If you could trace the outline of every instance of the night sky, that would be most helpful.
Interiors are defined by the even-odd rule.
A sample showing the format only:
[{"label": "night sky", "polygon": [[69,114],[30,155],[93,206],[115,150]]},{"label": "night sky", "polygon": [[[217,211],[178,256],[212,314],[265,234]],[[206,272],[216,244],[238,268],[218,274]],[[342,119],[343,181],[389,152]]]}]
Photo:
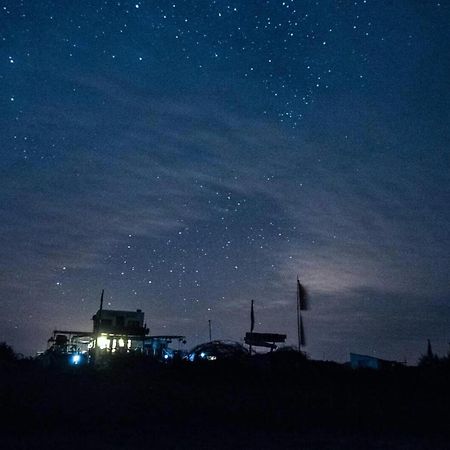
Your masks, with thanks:
[{"label": "night sky", "polygon": [[208,319],[212,320],[213,338],[241,340],[249,327],[250,300],[255,299],[256,332],[287,332],[289,345],[296,342],[296,274],[309,290],[311,307],[304,315],[308,344],[306,349],[313,358],[347,361],[349,351],[416,363],[429,338],[438,354],[446,353],[450,336],[450,154],[450,2],[426,0],[291,1],[124,1],[4,0],[0,2],[0,339],[27,355],[44,349],[54,327],[92,330],[91,317],[98,307],[101,289],[105,289],[105,308],[143,309],[152,334],[186,334],[189,347],[208,339]]}]

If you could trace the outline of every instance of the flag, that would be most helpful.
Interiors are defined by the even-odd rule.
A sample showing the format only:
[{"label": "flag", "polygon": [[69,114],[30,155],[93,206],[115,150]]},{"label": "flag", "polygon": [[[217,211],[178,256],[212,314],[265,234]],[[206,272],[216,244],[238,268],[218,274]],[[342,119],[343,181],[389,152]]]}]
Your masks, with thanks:
[{"label": "flag", "polygon": [[254,302],[252,299],[251,304],[251,330],[249,331],[253,332],[255,323],[254,310]]},{"label": "flag", "polygon": [[306,344],[305,334],[304,329],[302,318],[300,315],[300,346],[305,346]]},{"label": "flag", "polygon": [[298,277],[297,280],[297,299],[299,307],[299,310],[303,311],[308,309],[308,298],[306,290],[302,284],[300,283]]}]

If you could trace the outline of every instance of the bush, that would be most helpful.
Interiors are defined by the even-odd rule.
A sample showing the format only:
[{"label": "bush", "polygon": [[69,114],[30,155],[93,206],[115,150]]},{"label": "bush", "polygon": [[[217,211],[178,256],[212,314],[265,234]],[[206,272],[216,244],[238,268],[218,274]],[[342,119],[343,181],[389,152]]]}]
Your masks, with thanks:
[{"label": "bush", "polygon": [[16,354],[11,346],[4,342],[0,342],[0,361],[4,361],[11,362],[16,361],[18,358],[17,354]]}]

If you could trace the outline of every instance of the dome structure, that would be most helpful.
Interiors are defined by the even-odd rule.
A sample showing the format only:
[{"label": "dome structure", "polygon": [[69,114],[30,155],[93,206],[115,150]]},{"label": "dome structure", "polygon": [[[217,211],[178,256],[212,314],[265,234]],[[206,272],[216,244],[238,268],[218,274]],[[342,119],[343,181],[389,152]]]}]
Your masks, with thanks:
[{"label": "dome structure", "polygon": [[210,361],[228,359],[239,359],[248,356],[249,354],[248,350],[240,343],[233,341],[214,340],[206,343],[199,344],[190,351],[187,357],[190,362],[205,360]]}]

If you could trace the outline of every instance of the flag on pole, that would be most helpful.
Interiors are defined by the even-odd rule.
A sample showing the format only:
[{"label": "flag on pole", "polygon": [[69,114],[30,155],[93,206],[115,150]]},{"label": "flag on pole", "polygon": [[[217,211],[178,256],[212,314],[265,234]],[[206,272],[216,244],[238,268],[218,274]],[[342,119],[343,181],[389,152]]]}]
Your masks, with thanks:
[{"label": "flag on pole", "polygon": [[308,309],[308,298],[306,290],[299,280],[297,275],[297,320],[298,342],[298,348],[300,352],[301,347],[306,345],[305,332],[302,317],[300,312]]},{"label": "flag on pole", "polygon": [[299,308],[302,312],[308,309],[308,298],[306,290],[297,277],[297,296]]},{"label": "flag on pole", "polygon": [[306,344],[305,334],[304,329],[302,317],[300,315],[300,346],[305,346]]},{"label": "flag on pole", "polygon": [[251,303],[251,330],[249,331],[253,332],[255,323],[254,310],[254,300],[252,300]]}]

